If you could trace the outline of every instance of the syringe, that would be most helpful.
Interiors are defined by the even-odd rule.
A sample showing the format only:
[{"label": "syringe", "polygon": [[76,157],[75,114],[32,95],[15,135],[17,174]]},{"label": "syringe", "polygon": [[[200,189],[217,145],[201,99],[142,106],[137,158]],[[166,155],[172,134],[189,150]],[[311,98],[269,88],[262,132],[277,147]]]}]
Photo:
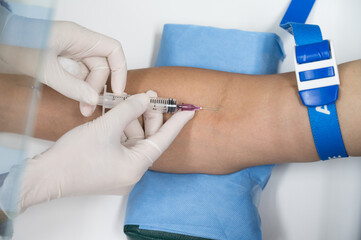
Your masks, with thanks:
[{"label": "syringe", "polygon": [[[150,99],[150,103],[148,109],[149,110],[164,113],[174,113],[178,110],[185,111],[190,111],[203,110],[201,109],[208,110],[216,110],[218,109],[210,108],[204,108],[190,104],[178,104],[177,100],[172,98],[158,98],[151,97]],[[98,105],[103,106],[103,115],[104,113],[106,108],[112,108],[116,106],[116,105],[130,97],[132,95],[126,95],[122,96],[116,95],[109,93],[106,92],[106,85],[104,89],[104,94],[99,96],[99,98]]]}]

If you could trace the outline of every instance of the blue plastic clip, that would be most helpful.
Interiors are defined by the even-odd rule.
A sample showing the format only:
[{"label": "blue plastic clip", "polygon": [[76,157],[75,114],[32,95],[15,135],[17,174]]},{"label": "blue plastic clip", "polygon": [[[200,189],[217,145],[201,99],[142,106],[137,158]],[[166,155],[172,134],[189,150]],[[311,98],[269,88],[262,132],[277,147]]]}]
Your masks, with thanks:
[{"label": "blue plastic clip", "polygon": [[309,106],[322,106],[336,101],[338,97],[338,89],[340,84],[337,66],[335,59],[332,43],[325,39],[324,41],[295,47],[295,68],[297,79],[299,93],[304,105]]}]

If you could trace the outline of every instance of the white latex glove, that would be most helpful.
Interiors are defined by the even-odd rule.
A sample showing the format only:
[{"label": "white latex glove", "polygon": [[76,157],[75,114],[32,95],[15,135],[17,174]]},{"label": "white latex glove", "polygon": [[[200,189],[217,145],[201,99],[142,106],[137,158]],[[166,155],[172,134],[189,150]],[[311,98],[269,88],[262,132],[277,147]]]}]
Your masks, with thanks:
[{"label": "white latex glove", "polygon": [[[146,110],[149,103],[149,97],[145,94],[138,94],[121,103],[101,117],[93,121],[75,128],[63,136],[48,150],[32,159],[28,160],[24,173],[20,194],[20,209],[22,210],[34,204],[61,197],[92,194],[113,194],[120,195],[129,193],[133,187],[157,158],[166,150],[186,123],[194,116],[194,112],[177,112],[162,126],[159,113],[156,118],[145,119],[146,133],[151,136],[145,138],[145,134],[136,119]],[[132,125],[126,133],[127,140],[121,144],[121,136],[126,125]]]},{"label": "white latex glove", "polygon": [[[88,116],[92,114],[98,99],[98,93],[102,90],[111,71],[111,81],[112,91],[117,94],[121,94],[124,90],[126,82],[127,70],[125,58],[121,45],[118,41],[87,29],[71,22],[54,22],[53,21],[47,50],[45,50],[0,44],[0,58],[22,73],[36,78],[53,89],[68,97],[81,102],[80,108],[83,115]],[[89,70],[89,74],[80,76],[76,74],[71,74],[62,67],[58,59],[59,55],[79,62]],[[26,29],[31,29],[34,24],[42,24],[46,21],[22,18],[15,15],[11,15],[8,20],[8,24],[21,22],[27,26]],[[17,21],[12,18],[21,18]],[[6,26],[5,27],[10,28],[13,26]]]}]

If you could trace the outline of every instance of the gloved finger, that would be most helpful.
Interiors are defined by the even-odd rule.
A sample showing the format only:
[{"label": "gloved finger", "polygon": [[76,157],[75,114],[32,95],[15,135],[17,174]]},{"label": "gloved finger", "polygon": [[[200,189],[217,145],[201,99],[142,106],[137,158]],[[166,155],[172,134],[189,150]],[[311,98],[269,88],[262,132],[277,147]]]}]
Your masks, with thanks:
[{"label": "gloved finger", "polygon": [[124,132],[122,132],[121,137],[121,141],[119,142],[123,143],[127,141],[127,138]]},{"label": "gloved finger", "polygon": [[[99,57],[89,57],[91,58],[87,58],[83,59],[83,61],[90,71],[85,81],[86,82],[98,93],[100,93],[104,87],[107,81],[110,72],[108,64],[105,58]],[[91,115],[94,111],[96,107],[96,105],[91,105],[81,102],[80,103],[80,110],[83,115],[87,117]]]},{"label": "gloved finger", "polygon": [[60,65],[68,72],[73,75],[77,78],[83,80],[85,80],[89,72],[88,68],[82,62],[78,62],[72,59],[67,58],[60,56],[59,55],[58,60]]},{"label": "gloved finger", "polygon": [[[85,102],[89,104],[93,105],[97,104],[98,100],[98,94],[91,86],[80,79],[77,78],[63,68],[60,64],[56,55],[52,57],[47,59],[44,71],[40,80],[45,84],[54,89],[65,96],[78,101]],[[49,68],[53,72],[47,72]]]},{"label": "gloved finger", "polygon": [[123,50],[119,42],[119,46],[115,49],[112,52],[108,57],[109,67],[110,65],[111,71],[111,83],[112,91],[117,94],[121,94],[124,91],[127,79],[127,66]]},{"label": "gloved finger", "polygon": [[138,120],[139,119],[135,119],[125,128],[124,132],[128,140],[133,140],[131,139],[137,140],[144,139],[144,131]]},{"label": "gloved finger", "polygon": [[[147,136],[147,132],[148,130],[148,135],[152,135],[153,134],[159,129],[163,122],[163,115],[162,113],[151,111],[148,107],[146,111],[143,115],[145,129],[144,131],[138,120],[134,120],[125,130],[125,134],[127,135],[128,139],[128,141],[123,145],[129,148],[130,147],[134,146],[137,141],[143,139]],[[150,97],[157,97],[157,93],[151,90],[150,90],[145,93]]]},{"label": "gloved finger", "polygon": [[103,90],[104,86],[106,83],[109,76],[110,70],[107,62],[105,58],[101,57],[89,57],[91,58],[87,58],[83,59],[84,64],[88,67],[89,71],[90,71],[86,79],[86,82],[90,85],[99,93]]},{"label": "gloved finger", "polygon": [[176,137],[188,121],[193,118],[195,112],[191,111],[186,111],[182,112],[178,112],[173,115],[156,133],[147,139],[139,141],[135,146],[130,149],[139,156],[143,156],[147,159],[152,163],[159,158],[162,153],[166,150]]},{"label": "gloved finger", "polygon": [[137,119],[140,115],[144,113],[146,109],[149,104],[149,98],[146,94],[142,93],[143,94],[137,94],[132,96],[126,100],[120,103],[115,107],[109,111],[103,116],[95,120],[93,123],[97,125],[103,129],[110,137],[110,141],[115,142],[119,142],[119,141],[124,130],[132,121]]},{"label": "gloved finger", "polygon": [[64,22],[61,24],[67,24],[68,28],[74,28],[74,33],[73,38],[74,39],[70,40],[72,44],[72,48],[67,50],[67,54],[71,55],[75,58],[81,59],[89,57],[105,57],[108,61],[111,72],[111,79],[112,91],[117,94],[121,94],[125,89],[127,74],[127,68],[125,56],[120,42],[112,38],[106,36],[99,33],[94,32],[74,23]]},{"label": "gloved finger", "polygon": [[88,75],[89,74],[89,70],[85,64],[81,62],[77,62],[79,66],[80,69],[78,74],[75,75],[75,77],[84,81]]},{"label": "gloved finger", "polygon": [[[146,109],[148,110],[143,114],[144,125],[145,137],[147,138],[152,135],[159,130],[163,123],[163,114],[159,112],[153,111],[149,110],[151,109]],[[147,93],[148,97],[153,97],[155,98],[157,97],[157,93],[151,90],[147,91]]]},{"label": "gloved finger", "polygon": [[135,119],[125,128],[124,132],[127,138],[126,142],[123,143],[123,146],[129,148],[133,146],[137,143],[137,141],[144,139],[144,131],[138,120],[139,119]]},{"label": "gloved finger", "polygon": [[[130,147],[134,145],[136,141],[134,140],[139,140],[144,139],[147,135],[146,135],[147,131],[151,133],[148,135],[152,135],[153,134],[160,128],[163,123],[163,115],[162,113],[151,111],[148,107],[146,111],[143,115],[145,129],[144,131],[138,120],[135,120],[129,124],[125,130],[125,134],[126,134],[128,138],[128,142],[125,146]],[[145,93],[150,97],[157,97],[157,93],[151,90],[150,90]],[[129,144],[130,141],[133,141],[133,143]]]},{"label": "gloved finger", "polygon": [[[72,59],[67,58],[59,56],[58,59],[59,63],[65,70],[66,71],[73,75],[80,80],[81,80],[85,81],[88,76],[89,72],[89,71],[88,67],[82,62],[78,62]],[[94,111],[96,106],[91,105],[81,102],[80,103],[80,110],[83,116],[90,116]],[[95,90],[97,89],[93,87]]]}]

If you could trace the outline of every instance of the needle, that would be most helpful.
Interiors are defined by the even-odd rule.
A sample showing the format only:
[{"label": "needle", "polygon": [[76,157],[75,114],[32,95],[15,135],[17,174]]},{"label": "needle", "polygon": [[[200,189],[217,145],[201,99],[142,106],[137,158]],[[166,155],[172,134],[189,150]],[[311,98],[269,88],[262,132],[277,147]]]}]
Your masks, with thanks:
[{"label": "needle", "polygon": [[212,108],[200,107],[200,110],[207,110],[218,111],[218,109],[216,108]]},{"label": "needle", "polygon": [[187,104],[181,103],[183,104],[177,105],[177,108],[182,110],[183,111],[188,111],[205,110],[209,110],[218,111],[218,109],[214,108],[207,108],[196,106],[191,104]]}]

